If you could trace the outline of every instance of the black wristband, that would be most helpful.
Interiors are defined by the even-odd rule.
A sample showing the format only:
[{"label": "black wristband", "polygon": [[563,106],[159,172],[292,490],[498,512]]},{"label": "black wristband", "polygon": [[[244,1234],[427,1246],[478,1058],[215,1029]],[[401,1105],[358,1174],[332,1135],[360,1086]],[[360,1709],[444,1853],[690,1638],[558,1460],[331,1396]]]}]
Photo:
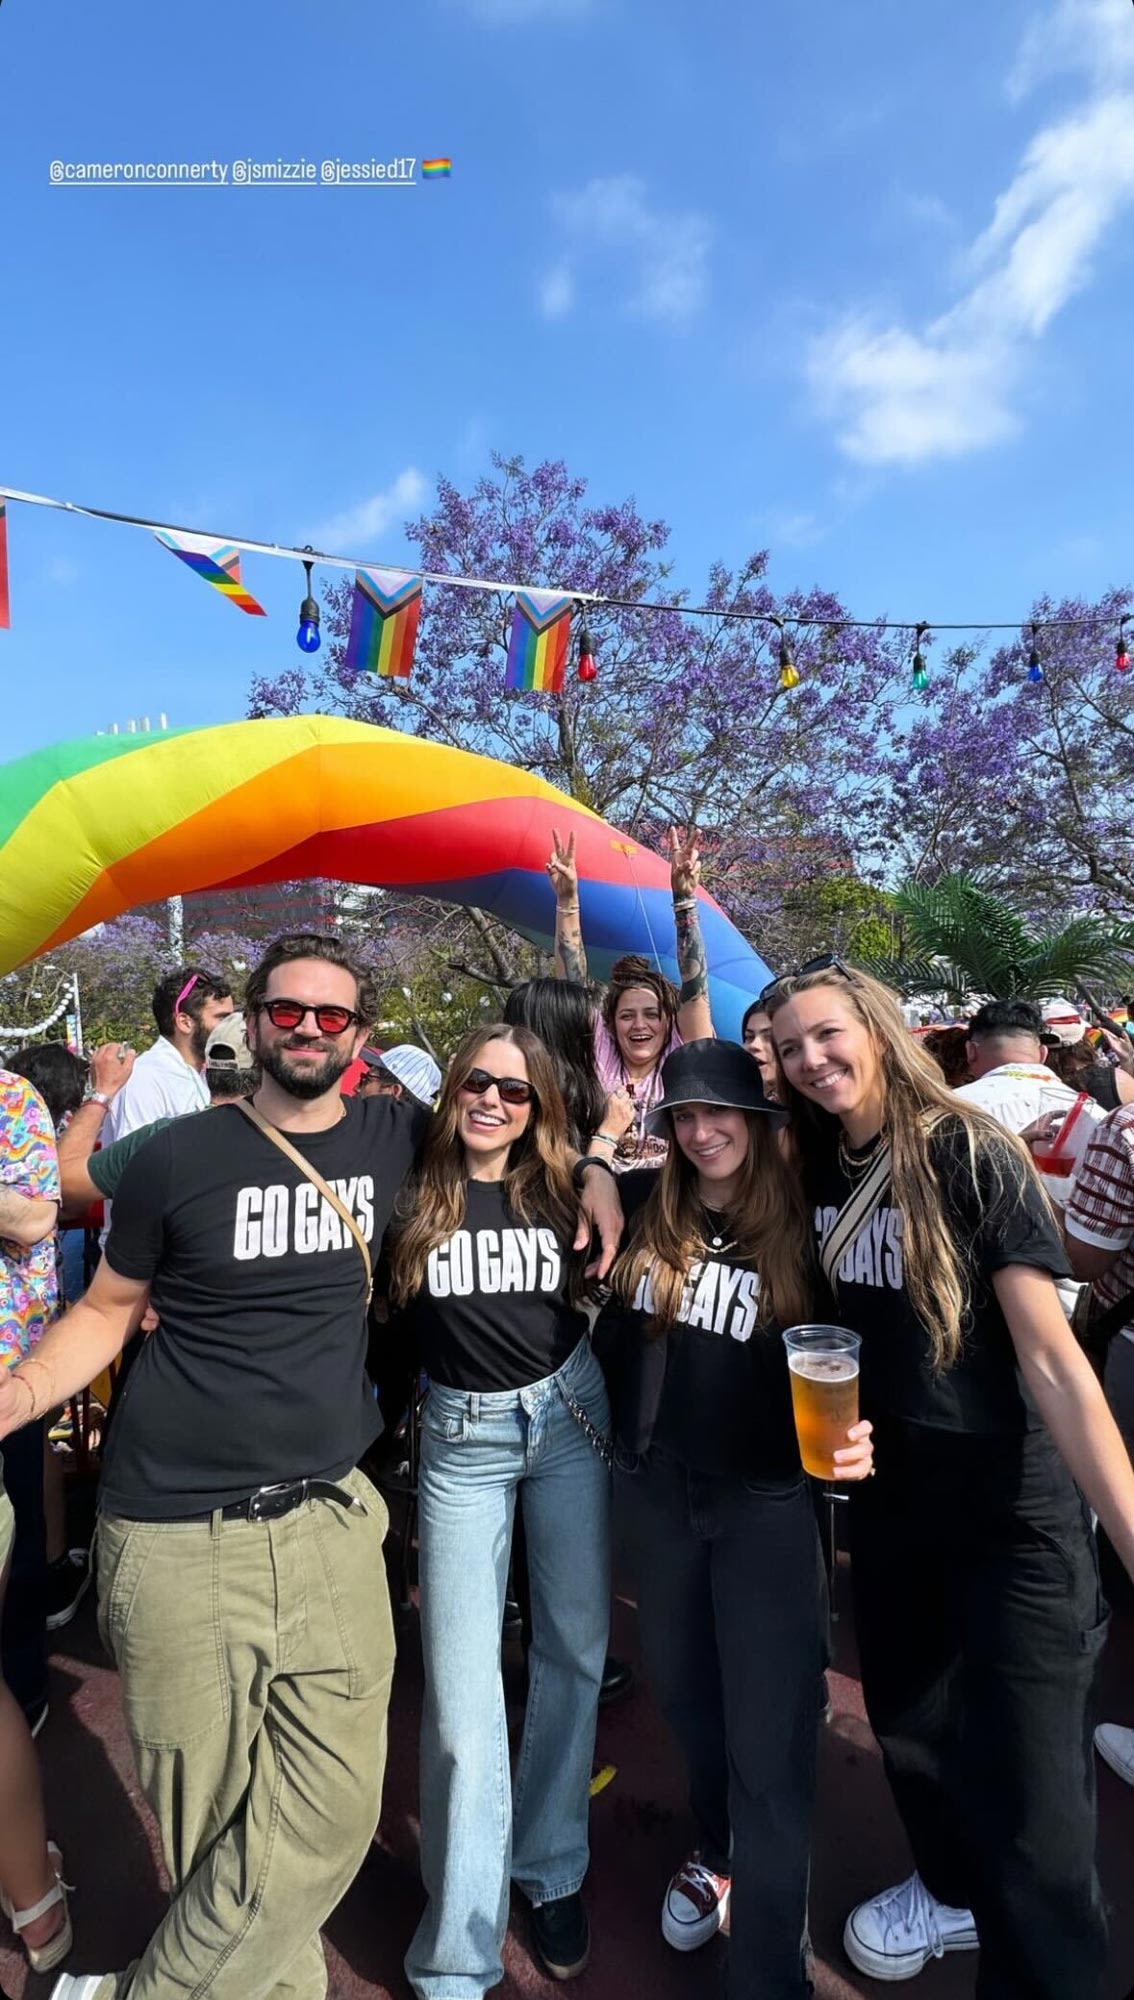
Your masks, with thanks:
[{"label": "black wristband", "polygon": [[572,1182],[576,1192],[581,1192],[586,1172],[589,1168],[596,1167],[615,1178],[614,1169],[610,1162],[598,1156],[583,1155],[574,1164],[572,1171]]}]

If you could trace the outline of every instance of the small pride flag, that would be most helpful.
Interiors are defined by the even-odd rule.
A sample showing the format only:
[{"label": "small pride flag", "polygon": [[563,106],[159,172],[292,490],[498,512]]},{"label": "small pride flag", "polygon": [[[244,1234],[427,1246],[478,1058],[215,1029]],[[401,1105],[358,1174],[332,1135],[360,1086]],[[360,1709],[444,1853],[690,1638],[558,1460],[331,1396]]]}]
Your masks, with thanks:
[{"label": "small pride flag", "polygon": [[158,531],[156,538],[204,580],[218,590],[241,610],[252,615],[266,615],[262,607],[242,585],[239,553],[233,545],[185,533],[179,534],[172,531]]},{"label": "small pride flag", "polygon": [[346,667],[384,677],[408,679],[411,672],[423,597],[423,580],[419,577],[406,577],[396,572],[379,569],[356,571],[350,630],[344,660]]},{"label": "small pride flag", "polygon": [[504,686],[507,690],[557,693],[561,692],[569,648],[572,598],[555,593],[535,590],[518,592],[510,635]]},{"label": "small pride flag", "polygon": [[422,174],[424,179],[435,179],[451,177],[452,165],[451,157],[436,157],[422,160]]},{"label": "small pride flag", "polygon": [[10,629],[6,513],[6,502],[0,498],[0,629]]}]

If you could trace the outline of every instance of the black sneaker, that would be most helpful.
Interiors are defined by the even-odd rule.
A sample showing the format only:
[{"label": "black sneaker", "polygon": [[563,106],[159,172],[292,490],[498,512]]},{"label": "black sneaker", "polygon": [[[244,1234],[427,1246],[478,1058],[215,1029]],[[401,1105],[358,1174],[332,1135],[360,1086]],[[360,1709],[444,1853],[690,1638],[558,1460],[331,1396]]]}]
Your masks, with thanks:
[{"label": "black sneaker", "polygon": [[46,1586],[47,1594],[47,1609],[46,1626],[48,1631],[55,1631],[70,1623],[92,1579],[88,1551],[81,1549],[72,1549],[63,1557],[48,1565]]},{"label": "black sneaker", "polygon": [[581,1895],[576,1893],[532,1907],[532,1930],[537,1953],[548,1976],[558,1980],[568,1980],[581,1974],[588,1963],[590,1950],[589,1923]]},{"label": "black sneaker", "polygon": [[635,1675],[632,1666],[610,1655],[606,1656],[598,1700],[600,1706],[607,1706],[621,1699],[632,1691],[635,1685]]}]

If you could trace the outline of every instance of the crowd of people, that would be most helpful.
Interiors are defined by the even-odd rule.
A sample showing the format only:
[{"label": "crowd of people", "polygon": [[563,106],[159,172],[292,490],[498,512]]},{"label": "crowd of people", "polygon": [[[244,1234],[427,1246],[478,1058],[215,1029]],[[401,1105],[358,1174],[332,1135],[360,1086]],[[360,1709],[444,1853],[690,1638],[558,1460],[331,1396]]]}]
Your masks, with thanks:
[{"label": "crowd of people", "polygon": [[[573,845],[556,840],[547,866],[558,909],[553,977],[526,982],[440,1066],[424,1048],[371,1046],[380,994],[337,936],[288,934],[267,947],[240,1000],[204,966],[177,967],[155,989],[153,1048],[106,1045],[85,1062],[58,1043],[18,1052],[0,1070],[0,1602],[6,1592],[0,1708],[0,1903],[36,1972],[61,1968],[73,1944],[62,1856],[48,1838],[34,1736],[47,1711],[47,1632],[71,1618],[94,1570],[100,1635],[115,1662],[139,1784],[157,1820],[172,1891],[167,1915],[127,1968],[58,1974],[52,2000],[323,2000],[322,1927],[359,1868],[379,1821],[395,1643],[385,1565],[380,1430],[413,1432],[425,1692],[420,1747],[420,1866],[427,1901],[404,1964],[417,2000],[477,2000],[499,1983],[513,1886],[545,1972],[568,1981],[588,1965],[588,1807],[598,1705],[609,1676],[612,1536],[632,1569],[644,1667],[686,1766],[694,1843],[659,1889],[664,1940],[693,1952],[727,1924],[729,2000],[797,2000],[811,1989],[808,1896],[817,1738],[827,1696],[827,1588],[814,1487],[803,1473],[784,1332],[834,1325],[860,1342],[859,1415],[839,1432],[831,1470],[850,1495],[850,1567],[863,1693],[915,1868],[849,1912],[844,1948],[860,1972],[901,1982],[947,1951],[976,1951],[981,2000],[1102,2000],[1107,1929],[1094,1866],[1093,1683],[1107,1628],[1098,1541],[1134,1576],[1134,1057],[1126,1037],[1013,1000],[986,1003],[960,1031],[965,1070],[911,1029],[885,986],[829,954],[754,993],[736,1043],[715,1034],[697,910],[697,841],[675,833],[671,860],[680,988],[640,957],[617,960],[604,992],[588,983]],[[107,1380],[94,1552],[69,1549],[52,1421],[100,1377]],[[511,1756],[500,1657],[511,1593],[522,1602],[527,1674],[522,1733]],[[1094,1745],[1133,1784],[1134,1732],[1102,1722]],[[60,1230],[91,1223],[103,1203],[98,1259],[76,1270]]]}]

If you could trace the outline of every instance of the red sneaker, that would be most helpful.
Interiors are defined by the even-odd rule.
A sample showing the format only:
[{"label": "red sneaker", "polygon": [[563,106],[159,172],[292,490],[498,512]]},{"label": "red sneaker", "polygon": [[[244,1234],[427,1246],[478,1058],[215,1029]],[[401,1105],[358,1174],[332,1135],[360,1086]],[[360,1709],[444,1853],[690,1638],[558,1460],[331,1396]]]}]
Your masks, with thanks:
[{"label": "red sneaker", "polygon": [[663,1906],[661,1925],[663,1937],[677,1951],[692,1951],[705,1944],[717,1933],[727,1913],[731,1887],[730,1876],[714,1874],[702,1861],[699,1852],[694,1852],[674,1875],[668,1887]]}]

